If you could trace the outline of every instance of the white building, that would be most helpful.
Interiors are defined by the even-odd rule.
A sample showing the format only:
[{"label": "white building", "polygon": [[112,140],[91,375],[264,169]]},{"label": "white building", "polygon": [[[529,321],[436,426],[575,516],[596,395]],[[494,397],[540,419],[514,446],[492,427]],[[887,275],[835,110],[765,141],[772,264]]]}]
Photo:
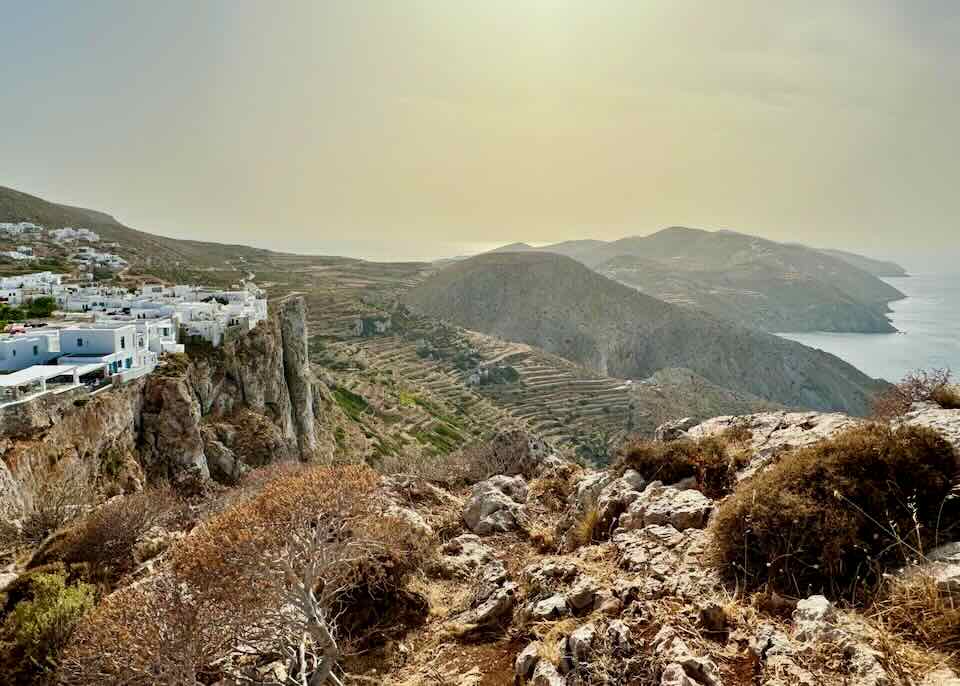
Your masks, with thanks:
[{"label": "white building", "polygon": [[53,286],[61,284],[64,275],[47,271],[7,277],[0,277],[0,289],[13,289],[20,288],[43,289],[52,289]]},{"label": "white building", "polygon": [[92,242],[99,242],[100,237],[97,233],[85,228],[63,227],[65,228],[52,230],[49,232],[51,237],[58,242],[65,242],[82,240]]},{"label": "white building", "polygon": [[61,355],[59,331],[54,330],[38,330],[27,333],[19,334],[0,334],[0,371],[7,372],[16,371],[34,365],[43,365],[55,359]]},{"label": "white building", "polygon": [[4,256],[17,261],[28,261],[36,259],[32,254],[25,254],[21,252],[17,251],[0,251],[0,256]]},{"label": "white building", "polygon": [[19,235],[32,232],[40,231],[43,228],[31,222],[0,222],[0,233],[5,233],[9,235]]},{"label": "white building", "polygon": [[131,323],[98,322],[92,325],[71,327],[60,330],[60,346],[63,354],[58,360],[58,364],[105,363],[108,375],[156,364],[156,356],[148,350],[146,339],[137,335],[136,327]]}]

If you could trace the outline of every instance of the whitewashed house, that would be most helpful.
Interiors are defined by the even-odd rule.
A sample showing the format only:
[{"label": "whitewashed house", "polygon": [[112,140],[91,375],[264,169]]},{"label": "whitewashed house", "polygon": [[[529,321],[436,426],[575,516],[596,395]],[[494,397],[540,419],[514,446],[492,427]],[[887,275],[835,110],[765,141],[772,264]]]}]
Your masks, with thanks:
[{"label": "whitewashed house", "polygon": [[63,355],[58,359],[58,364],[105,363],[108,375],[134,371],[145,373],[152,370],[157,365],[157,354],[150,351],[145,334],[138,335],[136,327],[133,323],[115,322],[98,322],[88,326],[71,327],[60,330],[60,344]]},{"label": "whitewashed house", "polygon": [[61,355],[59,331],[54,330],[36,330],[28,332],[15,334],[0,334],[0,371],[9,372],[20,370],[33,365],[43,365],[55,359]]}]

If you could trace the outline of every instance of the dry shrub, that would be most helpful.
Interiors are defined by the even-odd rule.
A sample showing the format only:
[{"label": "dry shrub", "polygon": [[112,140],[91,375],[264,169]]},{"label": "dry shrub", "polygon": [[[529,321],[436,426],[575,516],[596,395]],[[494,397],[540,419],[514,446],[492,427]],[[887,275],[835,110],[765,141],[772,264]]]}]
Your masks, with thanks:
[{"label": "dry shrub", "polygon": [[496,437],[491,441],[471,444],[446,455],[421,455],[416,458],[392,455],[384,456],[377,466],[380,471],[387,474],[407,474],[421,477],[434,482],[454,486],[470,485],[484,480],[494,475],[501,474],[513,475],[523,473],[529,450],[526,432],[512,431]]},{"label": "dry shrub", "polygon": [[96,576],[103,579],[116,578],[131,569],[133,547],[148,530],[176,508],[178,503],[173,491],[168,486],[160,486],[123,496],[116,496],[90,512],[73,526],[48,540],[32,557],[30,567],[59,560],[68,564],[79,563],[88,563]]},{"label": "dry shrub", "polygon": [[938,404],[941,408],[953,410],[960,409],[960,391],[955,384],[938,388],[931,392],[930,396],[930,400]]},{"label": "dry shrub", "polygon": [[876,396],[872,408],[872,417],[881,420],[887,420],[907,414],[914,402],[933,402],[946,409],[960,409],[960,392],[952,383],[952,372],[948,369],[932,369],[930,370],[917,370],[909,373],[899,382]]},{"label": "dry shrub", "polygon": [[937,650],[947,653],[956,653],[960,648],[960,598],[946,589],[940,589],[936,579],[920,568],[887,579],[871,608],[870,615],[875,622],[889,633],[908,637],[918,642],[929,650]]},{"label": "dry shrub", "polygon": [[[303,675],[332,669],[341,656],[380,636],[387,626],[402,626],[413,618],[403,614],[416,604],[402,589],[409,575],[422,565],[430,543],[404,520],[384,515],[384,502],[377,494],[379,475],[364,466],[306,468],[281,475],[201,525],[173,549],[170,581],[115,594],[116,599],[91,614],[68,649],[69,684],[96,677],[97,683],[192,683],[204,670],[211,681],[240,669],[227,660],[232,648],[242,644],[250,654],[285,659],[290,675]],[[189,665],[166,681],[151,681],[148,676],[180,664]],[[131,674],[145,675],[140,681],[129,679]]]},{"label": "dry shrub", "polygon": [[49,535],[81,515],[96,503],[99,495],[96,468],[92,463],[78,460],[63,460],[42,474],[35,475],[32,470],[24,480],[26,490],[32,494],[23,522],[21,534],[26,543],[37,545]]},{"label": "dry shrub", "polygon": [[931,429],[907,426],[895,429],[879,424],[863,424],[830,439],[782,457],[780,461],[742,484],[720,507],[711,526],[716,555],[724,570],[751,590],[767,584],[773,589],[801,597],[818,590],[830,595],[855,594],[877,581],[877,575],[887,564],[900,564],[919,555],[926,543],[935,536],[956,469],[956,457],[950,444]]},{"label": "dry shrub", "polygon": [[205,668],[230,650],[235,634],[221,630],[217,620],[229,619],[217,606],[189,596],[188,590],[168,575],[160,575],[143,584],[126,587],[108,596],[79,623],[62,656],[57,683],[66,686],[85,686],[92,683],[131,686],[171,686],[197,683]]},{"label": "dry shrub", "polygon": [[668,485],[690,477],[695,478],[699,489],[710,497],[717,498],[730,491],[736,483],[736,471],[747,464],[749,455],[747,451],[733,448],[733,444],[738,441],[737,434],[725,433],[696,440],[686,438],[665,442],[637,439],[627,443],[614,469],[621,473],[627,469],[634,469],[649,481],[658,480]]}]

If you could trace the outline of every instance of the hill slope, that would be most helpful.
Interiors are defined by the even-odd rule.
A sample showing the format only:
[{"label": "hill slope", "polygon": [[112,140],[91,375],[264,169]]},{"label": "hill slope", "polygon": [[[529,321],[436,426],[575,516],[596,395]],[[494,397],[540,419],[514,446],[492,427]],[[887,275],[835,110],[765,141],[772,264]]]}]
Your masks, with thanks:
[{"label": "hill slope", "polygon": [[836,357],[760,331],[735,325],[649,297],[600,275],[569,258],[553,254],[532,252],[486,254],[446,267],[403,296],[408,304],[430,315],[442,317],[464,327],[533,345],[584,365],[600,373],[623,378],[643,379],[664,368],[685,367],[720,386],[791,406],[838,410],[862,415],[879,384]]},{"label": "hill slope", "polygon": [[829,249],[822,249],[821,252],[846,262],[866,272],[878,277],[903,277],[908,276],[906,269],[900,265],[892,261],[878,260],[854,253],[841,250]]},{"label": "hill slope", "polygon": [[770,331],[894,332],[885,315],[890,301],[904,297],[901,292],[853,263],[859,256],[840,257],[799,245],[780,243],[729,231],[709,231],[673,226],[645,237],[631,237],[611,242],[571,241],[543,247],[538,250],[570,256],[603,274],[650,295],[680,305],[702,309],[717,316]]}]

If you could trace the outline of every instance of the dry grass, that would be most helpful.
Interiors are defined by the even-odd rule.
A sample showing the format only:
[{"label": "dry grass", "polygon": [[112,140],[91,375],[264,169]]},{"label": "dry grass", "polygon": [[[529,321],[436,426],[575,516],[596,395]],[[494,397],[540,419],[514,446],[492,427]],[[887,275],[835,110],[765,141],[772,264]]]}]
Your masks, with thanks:
[{"label": "dry grass", "polygon": [[599,508],[595,500],[586,504],[574,523],[567,532],[565,537],[566,549],[570,552],[593,542],[596,529],[601,520]]},{"label": "dry grass", "polygon": [[960,598],[939,588],[935,579],[920,568],[905,574],[889,578],[871,608],[869,615],[877,625],[894,634],[908,636],[928,649],[949,653],[960,653]]}]

